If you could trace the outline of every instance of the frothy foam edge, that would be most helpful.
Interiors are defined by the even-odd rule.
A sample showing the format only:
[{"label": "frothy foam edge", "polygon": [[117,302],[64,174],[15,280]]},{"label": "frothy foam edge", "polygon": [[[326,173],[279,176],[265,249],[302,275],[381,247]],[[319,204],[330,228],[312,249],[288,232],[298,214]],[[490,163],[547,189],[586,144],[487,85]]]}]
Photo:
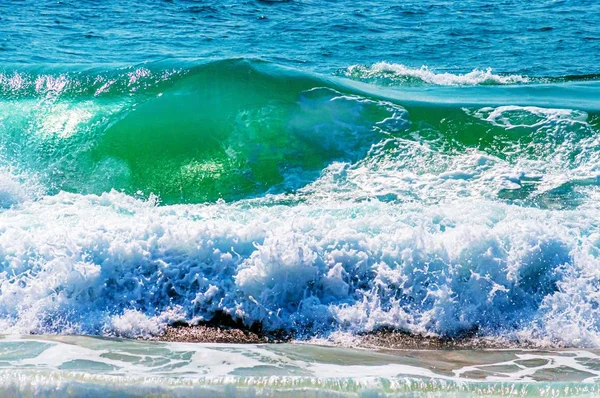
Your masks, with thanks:
[{"label": "frothy foam edge", "polygon": [[402,64],[395,64],[384,62],[379,62],[370,66],[358,65],[349,66],[342,74],[348,77],[360,79],[389,79],[393,82],[401,83],[413,80],[419,81],[430,84],[449,86],[465,86],[487,84],[517,84],[528,83],[532,80],[528,76],[514,75],[505,75],[493,74],[491,67],[485,70],[475,69],[470,72],[463,74],[455,74],[447,72],[437,73],[426,66],[418,68],[409,67]]}]

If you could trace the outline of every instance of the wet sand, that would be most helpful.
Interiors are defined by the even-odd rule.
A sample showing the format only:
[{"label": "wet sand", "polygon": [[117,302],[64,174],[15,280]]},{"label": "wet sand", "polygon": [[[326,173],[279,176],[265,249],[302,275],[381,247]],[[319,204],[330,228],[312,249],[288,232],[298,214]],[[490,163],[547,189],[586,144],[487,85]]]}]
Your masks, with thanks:
[{"label": "wet sand", "polygon": [[[524,342],[510,342],[479,338],[470,336],[458,339],[454,339],[416,335],[396,330],[381,330],[373,332],[355,335],[348,341],[324,340],[329,344],[371,349],[432,349],[436,350],[443,349],[504,349],[512,347],[519,348],[534,348],[531,344]],[[264,343],[283,343],[293,341],[294,337],[279,335],[271,335],[255,331],[247,330],[237,327],[223,327],[208,324],[195,326],[170,326],[166,328],[164,334],[153,339],[157,341],[201,343],[259,344]]]},{"label": "wet sand", "polygon": [[196,326],[181,326],[175,327],[171,326],[167,327],[164,334],[155,339],[159,341],[180,342],[205,343],[223,343],[248,344],[271,343],[276,342],[272,338],[249,331],[236,328],[222,328],[214,326],[204,325]]}]

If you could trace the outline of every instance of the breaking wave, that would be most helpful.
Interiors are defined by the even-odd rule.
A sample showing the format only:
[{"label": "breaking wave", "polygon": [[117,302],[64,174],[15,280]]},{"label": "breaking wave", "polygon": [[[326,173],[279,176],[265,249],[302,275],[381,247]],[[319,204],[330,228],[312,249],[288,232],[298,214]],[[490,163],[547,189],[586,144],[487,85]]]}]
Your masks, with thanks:
[{"label": "breaking wave", "polygon": [[338,331],[357,333],[388,327],[425,335],[456,337],[473,334],[570,346],[600,347],[600,290],[596,282],[600,265],[600,153],[597,85],[594,81],[554,84],[476,71],[465,75],[436,75],[426,69],[414,70],[380,64],[381,73],[409,75],[429,83],[458,85],[530,83],[518,86],[457,87],[390,89],[334,76],[314,75],[258,61],[228,60],[190,66],[149,65],[110,71],[7,71],[0,80],[0,327],[13,333],[82,333],[130,336],[159,335],[167,324],[207,322],[224,314],[247,325],[259,324],[267,331],[283,330],[308,338]]}]

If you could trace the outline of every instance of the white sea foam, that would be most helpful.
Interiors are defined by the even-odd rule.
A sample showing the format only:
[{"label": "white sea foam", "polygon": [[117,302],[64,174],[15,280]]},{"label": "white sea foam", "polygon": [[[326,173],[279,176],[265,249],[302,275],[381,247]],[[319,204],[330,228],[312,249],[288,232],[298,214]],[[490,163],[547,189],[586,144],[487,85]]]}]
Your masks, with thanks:
[{"label": "white sea foam", "polygon": [[84,94],[88,91],[96,97],[112,90],[118,91],[124,88],[132,93],[157,84],[183,72],[179,70],[173,69],[154,73],[143,67],[125,69],[119,72],[85,76],[76,73],[72,74],[51,74],[51,73],[36,75],[16,71],[12,72],[0,72],[0,92],[4,92],[13,97],[26,96],[34,93],[42,98],[55,99],[65,94]]},{"label": "white sea foam", "polygon": [[509,129],[520,127],[525,128],[536,128],[551,125],[575,125],[580,124],[587,125],[588,116],[586,112],[568,109],[559,109],[545,108],[530,106],[520,106],[510,105],[512,106],[486,107],[473,111],[465,109],[466,112],[476,117],[489,122],[497,126]]},{"label": "white sea foam", "polygon": [[550,339],[559,344],[598,346],[598,334],[590,325],[600,324],[600,312],[592,302],[599,292],[594,280],[599,277],[598,241],[595,237],[597,210],[551,213],[481,200],[468,200],[442,206],[404,205],[374,201],[359,204],[330,201],[293,206],[252,207],[229,205],[160,207],[114,192],[97,197],[63,193],[34,202],[25,202],[0,214],[0,254],[2,261],[0,308],[4,331],[23,333],[103,332],[131,336],[158,333],[166,323],[183,318],[190,320],[210,319],[216,311],[223,311],[248,323],[261,322],[267,327],[310,331],[340,328],[352,331],[365,331],[386,325],[426,334],[449,334],[477,328],[488,334],[528,330],[533,338]]},{"label": "white sea foam", "polygon": [[527,83],[531,81],[529,77],[518,75],[504,75],[494,74],[491,68],[484,70],[475,69],[468,73],[464,74],[455,74],[446,72],[442,73],[437,73],[425,66],[418,68],[409,67],[402,64],[392,64],[385,62],[379,62],[370,66],[356,65],[350,66],[344,73],[346,76],[360,79],[389,79],[393,82],[409,82],[415,80],[430,84],[450,86],[492,84],[512,84]]},{"label": "white sea foam", "polygon": [[23,173],[20,173],[10,166],[0,167],[0,209],[7,208],[27,200],[38,198],[43,194],[44,190],[37,180],[35,176],[27,175]]},{"label": "white sea foam", "polygon": [[[473,117],[477,125],[471,128],[472,134],[481,134],[480,139],[487,143],[480,147],[472,144],[448,150],[444,146],[447,141],[425,131],[419,131],[406,138],[389,138],[372,146],[368,156],[355,164],[335,162],[325,169],[320,179],[300,190],[305,197],[362,200],[377,198],[382,201],[409,202],[424,204],[437,204],[461,200],[465,198],[492,200],[503,198],[515,203],[545,208],[582,206],[596,208],[597,202],[593,201],[600,184],[600,140],[594,127],[589,124],[586,113],[581,111],[530,107],[505,106],[496,108],[464,109],[466,114]],[[471,137],[459,138],[455,145],[462,145],[461,140],[476,141]],[[464,134],[459,131],[451,134]]]},{"label": "white sea foam", "polygon": [[0,177],[0,208],[4,208],[9,207],[24,200],[25,193],[21,184],[14,180],[11,176],[1,172]]}]

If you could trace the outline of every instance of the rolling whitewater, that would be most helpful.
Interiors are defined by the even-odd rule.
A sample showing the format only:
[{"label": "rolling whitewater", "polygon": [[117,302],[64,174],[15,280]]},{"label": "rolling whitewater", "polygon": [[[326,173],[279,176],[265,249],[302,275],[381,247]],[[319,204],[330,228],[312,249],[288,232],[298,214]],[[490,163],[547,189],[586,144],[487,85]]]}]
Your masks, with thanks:
[{"label": "rolling whitewater", "polygon": [[[134,5],[123,2],[25,2],[0,4],[0,333],[0,390],[2,396],[389,396],[556,396],[595,396],[600,385],[600,6],[587,0],[544,1],[528,6],[514,0],[485,5],[474,2],[380,2],[362,0],[349,5],[306,1],[193,2],[177,0]],[[199,327],[256,334],[270,344],[186,343],[172,335]]]}]

